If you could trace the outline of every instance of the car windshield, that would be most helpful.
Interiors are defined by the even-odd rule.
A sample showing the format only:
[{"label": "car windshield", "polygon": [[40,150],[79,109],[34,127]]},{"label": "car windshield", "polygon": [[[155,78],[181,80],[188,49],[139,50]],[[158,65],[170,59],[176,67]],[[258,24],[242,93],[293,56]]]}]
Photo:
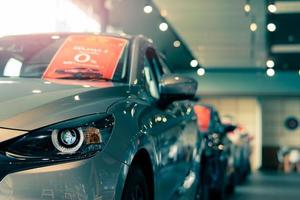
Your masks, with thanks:
[{"label": "car windshield", "polygon": [[0,39],[0,77],[15,77],[30,78],[55,79],[90,80],[120,81],[125,78],[128,44],[128,40],[121,38],[109,36],[95,35],[48,35],[7,36]]}]

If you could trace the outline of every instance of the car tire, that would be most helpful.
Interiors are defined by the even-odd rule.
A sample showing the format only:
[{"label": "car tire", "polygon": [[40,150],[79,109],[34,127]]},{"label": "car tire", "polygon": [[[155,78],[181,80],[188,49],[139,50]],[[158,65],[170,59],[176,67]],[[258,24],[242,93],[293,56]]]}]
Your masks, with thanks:
[{"label": "car tire", "polygon": [[200,180],[198,185],[197,194],[195,199],[198,200],[209,200],[210,190],[210,189],[207,182],[206,183],[207,177],[205,165],[203,165],[203,168],[200,174],[200,176],[199,180]]},{"label": "car tire", "polygon": [[199,185],[198,188],[198,199],[203,200],[224,200],[225,194],[225,189],[223,181],[222,182],[219,188],[212,188],[211,183],[210,184],[211,177],[210,176],[212,172],[210,170],[210,165],[208,162],[208,158],[203,158],[202,169],[202,170],[200,174],[201,175],[200,180],[201,180]]},{"label": "car tire", "polygon": [[235,190],[236,182],[236,175],[237,174],[233,173],[229,176],[228,181],[226,188],[226,193],[230,195],[234,194]]},{"label": "car tire", "polygon": [[197,200],[208,200],[210,199],[209,195],[210,197],[210,191],[208,186],[203,184],[202,186],[201,184],[199,191],[200,189],[200,191],[197,197],[198,197]]},{"label": "car tire", "polygon": [[225,198],[225,193],[224,189],[214,189],[210,190],[209,196],[209,200],[224,200]]},{"label": "car tire", "polygon": [[196,194],[194,199],[197,200],[209,200],[209,189],[208,184],[207,186],[204,180],[204,177],[203,172],[201,173],[199,173],[197,189]]},{"label": "car tire", "polygon": [[251,173],[251,164],[249,159],[247,159],[247,165],[246,169],[247,167],[245,177],[247,178]]},{"label": "car tire", "polygon": [[149,189],[147,182],[147,180],[143,172],[140,167],[136,166],[132,166],[129,170],[128,176],[127,177],[125,183],[124,189],[122,195],[122,200],[150,200],[150,196]]}]

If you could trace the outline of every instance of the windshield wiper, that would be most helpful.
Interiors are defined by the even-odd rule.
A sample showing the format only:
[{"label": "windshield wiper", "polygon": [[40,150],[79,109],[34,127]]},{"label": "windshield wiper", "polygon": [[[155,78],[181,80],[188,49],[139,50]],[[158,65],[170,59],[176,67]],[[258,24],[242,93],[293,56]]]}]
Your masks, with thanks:
[{"label": "windshield wiper", "polygon": [[101,80],[106,81],[118,82],[118,80],[111,79],[102,77],[93,78],[89,77],[72,76],[63,76],[65,77],[53,78],[54,79],[59,79],[74,80],[86,80],[93,81],[97,81]]},{"label": "windshield wiper", "polygon": [[105,81],[118,82],[122,82],[122,80],[117,80],[104,77],[103,77],[102,73],[98,70],[89,68],[81,67],[77,67],[79,68],[65,69],[59,69],[54,72],[61,75],[66,75],[55,79],[59,79],[78,80],[82,80],[97,81],[101,80]]}]

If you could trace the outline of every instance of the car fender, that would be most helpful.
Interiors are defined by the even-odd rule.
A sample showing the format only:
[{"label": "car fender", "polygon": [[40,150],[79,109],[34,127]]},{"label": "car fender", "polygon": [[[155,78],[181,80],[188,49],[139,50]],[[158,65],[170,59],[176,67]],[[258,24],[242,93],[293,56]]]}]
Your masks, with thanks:
[{"label": "car fender", "polygon": [[[155,147],[154,142],[151,136],[141,133],[137,133],[133,139],[131,141],[125,154],[128,159],[126,159],[124,163],[125,163],[120,170],[119,177],[117,183],[116,190],[115,199],[121,199],[122,193],[128,173],[130,167],[135,157],[138,153],[139,151],[144,150],[147,152],[150,158],[151,166],[153,173],[157,170],[159,164],[158,159],[157,153]],[[154,192],[156,189],[155,180],[155,176],[153,176],[154,186]]]}]

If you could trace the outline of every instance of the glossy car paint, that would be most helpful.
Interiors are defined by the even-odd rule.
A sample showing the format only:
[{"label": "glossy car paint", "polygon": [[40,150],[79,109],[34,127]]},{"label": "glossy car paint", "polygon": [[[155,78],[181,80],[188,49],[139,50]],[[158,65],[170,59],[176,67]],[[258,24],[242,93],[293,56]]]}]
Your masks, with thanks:
[{"label": "glossy car paint", "polygon": [[98,113],[105,113],[112,114],[115,119],[115,123],[110,140],[103,151],[88,159],[69,162],[58,163],[49,161],[43,164],[32,162],[26,169],[18,170],[18,165],[22,165],[22,159],[18,162],[7,162],[6,156],[1,154],[0,159],[6,168],[16,169],[11,173],[4,169],[0,170],[3,178],[0,184],[0,199],[99,199],[120,199],[129,168],[133,160],[141,151],[145,152],[143,159],[149,159],[152,165],[154,188],[155,199],[188,199],[196,193],[197,178],[199,170],[200,156],[198,133],[192,108],[187,101],[181,101],[175,102],[162,109],[157,106],[157,102],[151,99],[143,86],[143,57],[145,49],[153,46],[148,40],[142,37],[132,37],[131,41],[130,56],[128,68],[129,81],[125,83],[114,83],[104,82],[96,87],[89,85],[79,85],[51,82],[35,79],[26,79],[18,78],[12,79],[4,78],[0,80],[1,91],[0,104],[1,109],[0,116],[0,136],[1,142],[19,135],[28,134],[33,130],[63,121],[87,115]]},{"label": "glossy car paint", "polygon": [[201,184],[200,184],[202,199],[224,199],[224,195],[227,189],[230,194],[234,189],[235,183],[234,153],[233,145],[227,137],[227,133],[226,129],[230,128],[221,123],[218,112],[213,106],[204,104],[196,104],[194,107],[198,120],[198,124],[199,132],[204,135],[203,141],[205,145],[204,152],[202,155],[201,164],[202,168],[201,173]]},{"label": "glossy car paint", "polygon": [[[0,105],[1,109],[0,118],[0,127],[24,130],[32,130],[52,124],[69,119],[100,112],[106,112],[107,108],[114,102],[125,97],[128,90],[128,85],[122,84],[102,82],[97,88],[86,85],[81,85],[77,86],[73,85],[63,85],[49,82],[39,79],[17,78],[10,78],[10,83],[8,84],[4,82],[8,79],[3,77],[0,81],[0,90],[1,94],[6,94],[0,96]],[[1,84],[1,80],[5,84]]]}]

